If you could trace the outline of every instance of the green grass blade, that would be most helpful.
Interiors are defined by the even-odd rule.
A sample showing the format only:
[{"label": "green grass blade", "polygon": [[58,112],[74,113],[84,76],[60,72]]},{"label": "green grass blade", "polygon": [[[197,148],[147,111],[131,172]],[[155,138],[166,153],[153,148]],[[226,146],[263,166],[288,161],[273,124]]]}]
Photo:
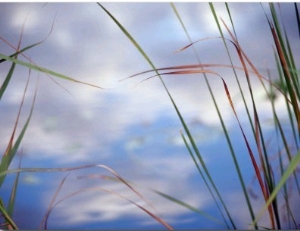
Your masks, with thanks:
[{"label": "green grass blade", "polygon": [[[298,100],[300,99],[299,80],[299,79],[295,70],[296,70],[296,67],[294,59],[292,50],[290,44],[286,29],[286,28],[283,22],[282,21],[284,36],[286,47],[283,48],[286,50],[286,55],[288,62],[289,67],[289,71],[294,90],[295,90]],[[283,18],[280,10],[280,13],[281,19]]]},{"label": "green grass blade", "polygon": [[285,171],[277,185],[274,189],[269,198],[263,207],[260,211],[251,225],[252,226],[256,224],[268,207],[276,197],[281,188],[283,187],[290,175],[294,173],[295,170],[300,162],[300,149],[297,153],[290,162],[290,163]]},{"label": "green grass blade", "polygon": [[196,166],[201,177],[204,181],[204,182],[210,193],[218,209],[227,228],[228,229],[230,229],[230,226],[228,224],[226,219],[216,198],[211,189],[211,188],[208,183],[202,172],[198,163],[191,149],[190,148],[188,143],[185,137],[184,138],[184,134],[181,133],[181,136],[191,157]]},{"label": "green grass blade", "polygon": [[0,91],[0,100],[1,100],[4,93],[10,81],[14,71],[15,67],[16,64],[14,63],[12,63],[11,67],[5,79],[5,80],[1,86]]},{"label": "green grass blade", "polygon": [[[13,62],[11,67],[5,79],[5,80],[0,89],[0,101],[9,83],[15,68],[16,63],[14,62]],[[18,54],[25,52],[25,51],[30,49],[42,43],[44,40],[43,41],[36,43],[26,47],[15,53],[9,56],[11,58],[13,58],[17,59]],[[1,63],[7,60],[5,59],[1,59],[0,62]],[[21,42],[21,39],[20,40]]]},{"label": "green grass blade", "polygon": [[157,190],[152,190],[156,193],[161,196],[165,198],[190,210],[200,214],[202,216],[214,222],[219,224],[220,225],[224,228],[225,228],[223,223],[219,220],[212,216],[207,213],[204,212],[186,203],[171,196]]},{"label": "green grass blade", "polygon": [[[279,79],[276,83],[275,81],[275,85],[279,86],[279,88],[283,91],[283,95],[287,95],[287,91],[286,86],[284,82],[284,78],[283,75],[282,70],[279,59],[278,55],[274,50],[274,55],[276,63],[277,69],[277,71],[279,75]],[[289,120],[294,139],[294,142],[298,150],[299,146],[297,139],[296,128],[292,114],[290,103],[288,101],[286,97],[284,97],[287,110],[289,118]]]},{"label": "green grass blade", "polygon": [[103,89],[103,88],[96,85],[80,81],[65,75],[59,73],[42,67],[32,64],[16,59],[5,55],[0,53],[0,58],[2,58],[9,61],[25,67],[27,67],[33,70],[34,70],[51,75],[55,77],[62,78],[62,79],[77,83],[79,83],[90,86],[98,88]]},{"label": "green grass blade", "polygon": [[[25,124],[18,137],[14,145],[12,147],[12,143],[10,142],[6,152],[2,158],[0,165],[0,171],[1,173],[6,171],[8,168],[16,153],[23,138],[28,126],[33,112],[36,95],[37,91],[35,91],[35,96],[34,94],[33,102],[31,108],[30,113]],[[27,90],[28,82],[27,83],[24,93],[23,98],[19,111],[18,116],[19,117],[26,91]],[[5,179],[6,175],[2,175],[4,176],[0,176],[0,188],[3,183]],[[18,123],[18,117],[16,122],[14,130],[11,140],[12,142],[13,140],[14,134],[16,127]]]},{"label": "green grass blade", "polygon": [[296,71],[297,69],[294,59],[293,54],[288,37],[286,31],[285,32],[285,39],[286,37],[287,48],[291,66],[290,69],[290,74],[292,78],[292,82],[296,93],[297,95],[298,100],[300,100],[299,79]]},{"label": "green grass blade", "polygon": [[[97,1],[97,3],[110,17],[118,26],[121,30],[127,37],[132,43],[135,47],[142,55],[147,61],[154,70],[156,71],[156,69],[154,65],[147,55],[144,51],[135,40],[130,34],[109,11],[105,8],[99,3]],[[159,74],[158,72],[155,73]]]},{"label": "green grass blade", "polygon": [[7,229],[11,229],[11,228],[15,230],[18,230],[18,227],[17,226],[7,212],[5,208],[4,204],[1,199],[0,197],[0,211],[1,213],[4,217],[6,221],[7,223],[8,221],[8,225],[5,225],[9,228]]},{"label": "green grass blade", "polygon": [[[11,196],[10,194],[9,202],[7,207],[7,211],[8,213],[11,217],[13,216],[13,212],[15,207],[15,203],[17,192],[18,185],[19,183],[19,179],[20,173],[17,173],[16,176],[12,189]],[[21,168],[22,154],[19,162],[19,168]]]},{"label": "green grass blade", "polygon": [[[201,176],[205,181],[206,182],[205,178],[197,161],[196,158],[195,158],[193,153],[185,137],[184,136],[184,135],[181,131],[181,136],[189,153],[195,165],[198,170],[198,171]],[[207,185],[208,189],[210,189],[209,185]]]}]

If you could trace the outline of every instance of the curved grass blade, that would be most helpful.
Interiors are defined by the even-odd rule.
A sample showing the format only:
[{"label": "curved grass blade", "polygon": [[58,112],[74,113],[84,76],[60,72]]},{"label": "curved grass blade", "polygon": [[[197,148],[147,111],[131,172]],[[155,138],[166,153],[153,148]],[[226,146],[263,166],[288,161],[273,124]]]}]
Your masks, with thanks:
[{"label": "curved grass blade", "polygon": [[133,204],[145,212],[154,219],[163,225],[163,226],[169,230],[174,230],[171,226],[162,219],[147,209],[133,201],[125,197],[120,194],[110,190],[100,187],[93,187],[95,188],[90,188],[79,190],[73,193],[69,194],[56,202],[51,208],[49,211],[48,215],[46,218],[46,228],[47,226],[47,222],[48,218],[55,207],[62,202],[69,198],[81,193],[88,191],[93,191],[97,190],[106,192],[117,196],[125,200],[126,200],[132,204]]},{"label": "curved grass blade", "polygon": [[45,215],[44,216],[40,224],[39,229],[42,229],[43,223],[44,225],[44,230],[47,230],[47,221],[53,206],[55,201],[67,178],[69,174],[69,172],[63,179],[60,183],[50,203]]},{"label": "curved grass blade", "polygon": [[[194,69],[198,68],[201,70],[203,70],[203,68],[211,67],[228,68],[233,68],[241,70],[245,70],[244,69],[240,67],[223,64],[190,64],[192,65],[187,65],[173,66],[169,67],[157,68],[154,70],[153,69],[151,70],[144,71],[119,80],[119,81],[123,81],[140,75],[152,72],[164,70],[178,70],[183,69],[181,70],[188,69]],[[201,73],[200,71],[199,73]]]},{"label": "curved grass blade", "polygon": [[125,180],[118,174],[112,169],[105,165],[97,164],[92,164],[88,165],[85,165],[76,167],[66,168],[27,168],[9,169],[0,172],[0,177],[6,176],[7,174],[25,172],[66,172],[78,170],[83,169],[96,167],[105,169],[111,173],[120,181],[125,185],[132,191],[137,195],[151,207],[154,208],[141,194],[137,191]]},{"label": "curved grass blade", "polygon": [[[157,190],[139,185],[137,186],[145,188],[148,190],[152,191],[157,194],[182,206],[203,216],[212,221],[221,225],[224,225],[222,222],[209,214],[202,211],[184,202],[169,195]],[[118,178],[105,175],[89,175],[87,176],[81,176],[77,177],[78,179],[89,178],[99,178],[116,182],[120,182],[122,183]],[[128,180],[125,181],[128,182],[128,183],[137,185],[137,184],[133,182],[129,182]],[[222,227],[225,228],[224,226]]]},{"label": "curved grass blade", "polygon": [[144,198],[142,194],[141,194],[131,186],[128,182],[129,181],[127,181],[120,176],[117,172],[105,165],[97,165],[97,167],[100,167],[105,169],[111,173],[112,174],[125,185],[132,191],[141,199],[147,204],[154,209],[155,209],[151,203],[146,200],[146,198]]},{"label": "curved grass blade", "polygon": [[0,177],[4,176],[5,175],[14,173],[31,172],[65,172],[74,171],[82,169],[97,167],[99,165],[95,164],[90,164],[88,165],[84,165],[75,167],[65,168],[22,168],[10,169],[3,171],[0,172]]},{"label": "curved grass blade", "polygon": [[[141,209],[153,218],[164,226],[169,230],[173,230],[173,228],[167,223],[162,219],[144,207],[129,199],[116,192],[102,188],[102,187],[89,188],[81,190],[79,190],[64,197],[58,201],[54,204],[55,199],[57,198],[58,194],[62,187],[66,179],[66,176],[61,182],[57,190],[56,191],[54,196],[48,209],[46,214],[43,219],[41,226],[44,222],[44,228],[47,229],[47,222],[50,215],[50,214],[57,205],[67,199],[80,193],[85,192],[91,190],[99,190],[107,192],[118,196],[121,198],[126,200]],[[136,194],[144,201],[153,208],[155,208],[144,199],[140,193],[131,186],[131,185],[112,169],[105,165],[96,165],[96,167],[104,168],[106,170],[113,174],[116,178],[119,181],[126,185],[132,191]]]}]

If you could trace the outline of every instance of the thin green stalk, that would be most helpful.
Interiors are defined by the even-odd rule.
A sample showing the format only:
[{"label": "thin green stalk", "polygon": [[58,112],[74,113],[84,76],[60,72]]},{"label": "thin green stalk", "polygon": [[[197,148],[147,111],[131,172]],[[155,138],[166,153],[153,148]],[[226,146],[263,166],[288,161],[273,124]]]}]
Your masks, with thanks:
[{"label": "thin green stalk", "polygon": [[[268,73],[268,77],[270,81],[270,92],[269,94],[267,93],[269,99],[271,104],[273,117],[274,121],[274,125],[276,134],[276,138],[278,150],[279,157],[280,175],[281,177],[284,171],[282,157],[280,150],[280,145],[279,140],[280,142],[279,134],[284,142],[286,139],[284,133],[282,132],[282,128],[275,109],[275,98],[271,95],[274,90],[273,89],[273,84],[272,84],[269,72]],[[289,204],[289,200],[287,195],[287,188],[285,184],[283,188],[284,189],[283,194],[284,194],[284,198],[286,198],[285,203],[287,210],[288,218],[290,218],[289,211],[288,212]],[[286,143],[283,144],[286,145]],[[278,224],[280,221],[278,222],[277,220]]]},{"label": "thin green stalk", "polygon": [[220,206],[219,205],[216,198],[208,184],[206,179],[203,174],[197,161],[191,149],[190,148],[188,143],[186,139],[182,133],[181,134],[186,147],[197,168],[199,173],[204,181],[205,184],[209,191],[211,196],[212,196],[215,203],[225,224],[228,230],[229,228],[230,230],[230,226],[229,226],[223,213]]},{"label": "thin green stalk", "polygon": [[[12,191],[10,196],[9,201],[7,208],[8,215],[9,214],[12,218],[13,214],[13,210],[14,212],[16,198],[18,186],[19,185],[19,181],[20,173],[17,173],[16,176],[13,187],[12,186]],[[19,161],[19,166],[17,167],[21,168],[22,156],[22,154]]]},{"label": "thin green stalk", "polygon": [[[0,171],[1,173],[7,170],[16,153],[23,138],[29,124],[33,112],[36,96],[37,91],[36,89],[35,93],[29,116],[28,117],[26,122],[14,145],[12,145],[13,140],[17,125],[18,125],[18,121],[23,104],[24,99],[28,84],[29,80],[29,77],[28,79],[25,90],[24,91],[23,97],[19,110],[13,133],[11,137],[10,143],[8,145],[7,149],[4,154],[1,161],[0,166]],[[5,179],[6,175],[2,176],[0,176],[0,188],[3,183]]]}]

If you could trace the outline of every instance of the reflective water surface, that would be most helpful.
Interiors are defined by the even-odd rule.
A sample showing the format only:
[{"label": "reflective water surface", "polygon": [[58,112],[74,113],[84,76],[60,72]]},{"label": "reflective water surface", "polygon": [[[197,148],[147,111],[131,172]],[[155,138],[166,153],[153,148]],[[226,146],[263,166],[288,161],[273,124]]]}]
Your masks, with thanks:
[{"label": "reflective water surface", "polygon": [[[142,209],[147,209],[174,228],[227,229],[192,159],[181,135],[184,129],[167,94],[158,78],[140,82],[154,73],[119,81],[129,76],[152,68],[117,26],[96,3],[0,3],[1,54],[11,55],[17,46],[23,29],[21,48],[46,39],[41,44],[25,52],[21,59],[79,80],[99,86],[103,89],[72,82],[18,66],[0,103],[0,114],[1,132],[0,149],[3,154],[11,136],[28,76],[30,79],[17,131],[18,135],[29,114],[36,87],[37,93],[33,115],[17,155],[10,168],[45,168],[74,168],[79,166],[94,165],[88,168],[62,172],[22,172],[20,176],[13,219],[21,229],[38,229],[54,199],[52,210],[48,217],[46,227],[50,229],[99,229],[103,228],[124,229],[136,228],[149,229],[165,228]],[[189,128],[211,175],[220,191],[238,227],[247,228],[251,220],[228,146],[216,111],[203,76],[197,75],[163,76],[166,84]],[[191,48],[179,53],[174,52],[190,43],[169,3],[103,3],[107,8],[128,31],[146,52],[157,67],[196,64],[197,60]],[[240,44],[264,76],[268,67],[273,78],[277,78],[275,61],[271,54],[273,44],[266,19],[260,4],[237,4],[229,4]],[[195,47],[200,56],[202,63],[229,64],[222,41],[218,39],[219,33],[208,3],[175,3],[193,41],[209,37],[214,37],[197,43]],[[234,147],[255,211],[261,210],[263,200],[243,137],[227,98],[221,78],[209,74],[209,80]],[[268,148],[275,151],[273,159],[275,174],[279,168],[270,103],[266,99],[266,95],[256,76],[250,74],[251,80]],[[250,144],[257,156],[253,137],[239,91],[231,69],[221,67],[213,69],[223,77],[227,84],[238,115]],[[291,13],[293,5],[282,5],[282,12],[287,23],[287,29],[292,39],[298,39],[297,31],[291,30],[296,22]],[[7,204],[16,174],[9,174],[0,192],[1,199]],[[286,121],[285,131],[290,134],[284,99],[279,97],[276,101],[276,107]],[[158,192],[171,196],[205,213],[200,214],[163,197]],[[217,14],[230,24],[224,3],[215,4]],[[242,71],[237,71],[250,106],[250,100],[245,77]],[[0,69],[2,82],[6,76],[11,64],[3,61]],[[113,170],[132,187],[116,180],[106,166]],[[270,226],[266,216],[261,219],[261,225]],[[237,56],[233,56],[237,66],[241,66]],[[299,55],[299,46],[294,45],[295,53]],[[291,201],[297,202],[297,196],[291,196]]]}]

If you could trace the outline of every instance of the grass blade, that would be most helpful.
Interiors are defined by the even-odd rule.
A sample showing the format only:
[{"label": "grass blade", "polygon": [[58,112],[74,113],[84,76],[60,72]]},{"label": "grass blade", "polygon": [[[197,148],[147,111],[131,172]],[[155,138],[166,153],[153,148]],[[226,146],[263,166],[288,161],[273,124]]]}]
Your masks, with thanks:
[{"label": "grass blade", "polygon": [[7,212],[3,203],[0,197],[0,211],[1,213],[4,217],[7,223],[8,221],[8,224],[4,224],[9,228],[7,229],[10,229],[18,230],[18,227],[17,226]]},{"label": "grass blade", "polygon": [[[225,225],[226,225],[227,229],[230,229],[230,227],[227,222],[225,217],[217,200],[211,189],[211,188],[208,183],[202,172],[200,167],[191,149],[190,148],[188,143],[186,139],[182,133],[181,131],[181,135],[188,151],[192,159],[196,166],[201,177],[204,181],[204,182],[210,193],[218,209],[223,220]],[[174,201],[173,199],[172,201]],[[181,204],[180,202],[179,204]]]},{"label": "grass blade", "polygon": [[[165,198],[174,202],[175,203],[201,215],[212,221],[221,225],[222,225],[223,228],[225,228],[223,223],[219,220],[212,216],[186,203],[181,200],[175,198],[160,191],[150,188],[147,187],[145,188]],[[116,182],[120,182],[120,180],[118,178],[109,176],[107,175],[96,175],[98,176],[93,175],[87,177],[90,178],[99,178]],[[81,176],[77,178],[86,178],[87,176]],[[131,184],[135,184],[136,183],[130,182]],[[130,181],[125,180],[128,182]],[[143,186],[138,185],[141,187]]]},{"label": "grass blade", "polygon": [[42,220],[40,224],[39,229],[43,229],[42,228],[44,225],[44,230],[47,230],[47,224],[48,218],[50,214],[53,207],[55,201],[67,178],[69,174],[69,172],[63,179],[60,183],[50,203],[45,215]]},{"label": "grass blade", "polygon": [[282,37],[281,32],[274,7],[275,6],[271,3],[270,2],[270,7],[272,14],[272,16],[274,21],[275,29],[274,27],[270,20],[267,18],[269,25],[276,47],[277,51],[283,71],[285,80],[289,95],[291,99],[292,105],[296,119],[298,127],[298,135],[300,138],[300,112],[296,95],[295,90],[293,86],[291,72],[290,73],[291,67],[290,62],[288,58]]},{"label": "grass blade", "polygon": [[[54,203],[57,197],[60,190],[61,190],[64,183],[66,179],[66,176],[61,182],[57,190],[56,191],[54,196],[47,211],[46,215],[45,215],[40,227],[40,229],[42,225],[44,222],[44,228],[47,229],[47,222],[50,215],[50,214],[57,205],[67,199],[80,193],[86,192],[87,191],[91,191],[98,190],[108,192],[108,193],[116,195],[121,198],[124,199],[133,204],[145,212],[154,219],[160,223],[166,228],[169,230],[173,230],[173,228],[167,223],[164,220],[157,216],[155,214],[144,207],[129,199],[116,192],[99,187],[89,188],[81,190],[71,193]],[[138,191],[131,186],[129,182],[125,180],[117,173],[112,169],[105,165],[96,165],[96,167],[99,167],[104,169],[108,171],[115,176],[118,181],[123,183],[124,184],[144,201],[153,208],[155,208],[145,200]],[[82,178],[84,177],[79,177]]]},{"label": "grass blade", "polygon": [[274,189],[267,201],[260,211],[256,217],[256,219],[252,222],[251,226],[255,225],[261,217],[265,211],[272,202],[276,197],[281,188],[283,187],[287,180],[290,176],[293,173],[300,162],[300,149],[290,162],[289,166],[287,168],[281,178],[277,185]]},{"label": "grass blade", "polygon": [[[25,96],[25,95],[29,81],[29,76],[28,79],[24,93],[22,99],[21,105],[20,105],[18,114],[17,118],[12,135],[6,150],[2,158],[0,165],[0,171],[1,173],[5,172],[8,168],[16,153],[26,131],[32,115],[35,101],[36,97],[37,89],[36,89],[31,108],[30,113],[25,124],[14,145],[13,144],[15,133],[17,127],[20,114],[23,104]],[[3,183],[5,179],[5,175],[1,176],[0,177],[0,188]]]},{"label": "grass blade", "polygon": [[79,83],[90,86],[98,88],[103,89],[102,87],[92,84],[80,81],[65,75],[59,73],[42,67],[29,63],[13,58],[0,53],[0,58],[2,58],[9,61],[25,67],[27,67],[33,70],[34,70],[51,75],[66,80],[77,83]]},{"label": "grass blade", "polygon": [[12,63],[11,67],[5,79],[5,80],[1,86],[0,91],[0,100],[1,100],[4,93],[10,81],[14,71],[15,67],[16,64],[14,63]]},{"label": "grass blade", "polygon": [[[12,190],[9,200],[8,207],[7,205],[7,210],[8,214],[12,217],[13,216],[13,212],[15,207],[15,203],[17,192],[18,185],[19,183],[19,179],[20,173],[17,173],[16,176]],[[19,168],[21,168],[22,154],[21,155],[19,163]]]},{"label": "grass blade", "polygon": [[200,214],[201,215],[206,218],[214,222],[220,224],[218,225],[222,225],[223,228],[225,228],[223,223],[214,217],[190,205],[189,205],[186,203],[171,196],[156,190],[153,190],[154,192],[163,197],[169,200],[174,202],[175,203],[187,208],[190,210]]}]

